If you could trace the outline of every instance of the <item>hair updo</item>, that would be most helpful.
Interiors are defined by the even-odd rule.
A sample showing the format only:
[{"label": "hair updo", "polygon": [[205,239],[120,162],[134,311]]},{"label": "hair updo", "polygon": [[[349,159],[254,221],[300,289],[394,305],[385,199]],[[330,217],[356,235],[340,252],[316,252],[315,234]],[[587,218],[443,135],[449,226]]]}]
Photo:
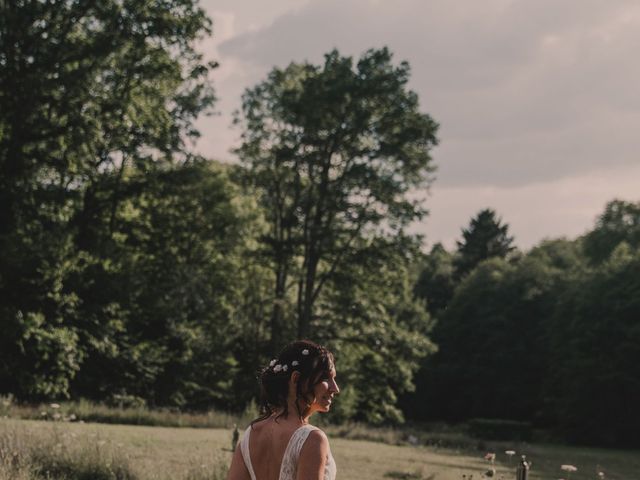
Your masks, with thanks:
[{"label": "hair updo", "polygon": [[[275,419],[288,416],[288,405],[289,381],[293,372],[297,371],[300,375],[296,387],[296,407],[298,415],[301,419],[308,410],[314,398],[314,387],[330,375],[334,365],[334,355],[324,347],[308,340],[300,340],[289,344],[264,368],[260,371],[259,380],[261,389],[260,396],[260,416],[254,420],[252,424],[268,418],[278,410],[282,410]],[[301,404],[306,406],[301,408]]]}]

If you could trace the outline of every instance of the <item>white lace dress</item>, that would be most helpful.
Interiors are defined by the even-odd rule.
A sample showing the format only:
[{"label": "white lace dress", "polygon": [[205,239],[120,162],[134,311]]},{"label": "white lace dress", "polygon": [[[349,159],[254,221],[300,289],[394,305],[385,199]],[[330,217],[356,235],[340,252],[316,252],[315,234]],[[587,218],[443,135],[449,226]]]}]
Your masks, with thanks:
[{"label": "white lace dress", "polygon": [[[279,476],[279,480],[295,480],[296,476],[298,460],[302,447],[310,432],[318,428],[310,425],[304,425],[294,431],[285,450]],[[244,462],[250,474],[252,480],[257,480],[251,463],[249,451],[249,442],[251,427],[248,427],[241,441],[241,451]],[[324,480],[335,480],[336,476],[336,465],[330,451],[325,465]]]}]

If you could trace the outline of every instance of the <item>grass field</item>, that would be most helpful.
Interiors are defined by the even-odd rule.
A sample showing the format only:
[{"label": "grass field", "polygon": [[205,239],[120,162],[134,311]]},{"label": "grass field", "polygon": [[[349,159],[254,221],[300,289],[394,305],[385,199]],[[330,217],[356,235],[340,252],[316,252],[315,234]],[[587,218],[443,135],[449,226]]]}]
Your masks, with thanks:
[{"label": "grass field", "polygon": [[[66,478],[110,478],[210,480],[223,479],[230,457],[231,431],[226,429],[176,428],[2,419],[0,423],[0,456],[6,469],[16,451],[28,449],[31,443],[48,439],[43,446],[49,456],[74,457],[91,456],[93,460],[110,465],[113,470],[119,465],[132,475],[99,476],[94,474]],[[332,450],[338,466],[338,479],[343,480],[384,480],[388,479],[461,480],[464,476],[479,479],[490,465],[483,457],[486,451],[403,445],[390,445],[379,442],[330,437]],[[515,478],[515,457],[510,468],[504,449],[513,448],[527,455],[533,462],[530,479],[549,479],[568,478],[560,469],[560,464],[571,464],[578,467],[578,471],[570,474],[570,480],[599,479],[597,471],[604,471],[606,480],[640,479],[640,451],[607,450],[545,445],[511,445],[487,444],[487,449],[497,453],[496,476],[505,480]],[[0,479],[14,478],[5,473],[5,477],[0,472]]]}]

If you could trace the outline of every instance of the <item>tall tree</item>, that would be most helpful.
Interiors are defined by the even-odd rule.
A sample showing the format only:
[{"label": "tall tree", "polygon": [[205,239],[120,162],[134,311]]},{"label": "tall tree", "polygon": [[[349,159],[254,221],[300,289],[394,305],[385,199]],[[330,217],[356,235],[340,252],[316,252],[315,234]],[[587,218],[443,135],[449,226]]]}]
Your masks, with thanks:
[{"label": "tall tree", "polygon": [[456,276],[460,278],[472,271],[481,261],[495,257],[504,258],[516,248],[512,245],[513,237],[508,235],[508,224],[501,224],[501,219],[496,216],[496,212],[491,209],[483,209],[471,221],[469,227],[462,231],[462,240],[457,242],[457,256],[455,260]]},{"label": "tall tree", "polygon": [[[11,337],[0,353],[2,364],[0,384],[22,395],[64,395],[84,356],[79,333],[79,307],[85,300],[69,287],[70,279],[99,259],[107,261],[116,229],[117,212],[122,199],[122,182],[128,167],[144,171],[157,161],[171,162],[190,158],[187,141],[198,134],[192,125],[198,114],[215,100],[207,77],[209,66],[194,49],[195,40],[210,32],[210,22],[195,1],[52,1],[13,1],[0,3],[0,251],[0,320]],[[14,371],[31,372],[18,378],[11,375]]]},{"label": "tall tree", "polygon": [[289,328],[285,321],[285,311],[291,287],[295,288],[294,314],[297,327],[289,330],[304,338],[312,332],[315,305],[323,289],[338,273],[348,258],[356,258],[355,251],[361,248],[360,238],[379,235],[393,236],[425,213],[420,203],[408,195],[411,190],[429,183],[432,167],[429,151],[436,141],[437,124],[426,114],[420,112],[417,94],[407,89],[410,68],[406,62],[393,66],[391,53],[384,49],[367,51],[357,62],[334,51],[326,55],[323,66],[293,63],[283,69],[276,68],[269,73],[268,78],[244,94],[242,109],[236,120],[243,125],[243,142],[238,152],[248,171],[252,183],[261,193],[270,229],[264,240],[265,249],[270,254],[275,280],[271,330],[274,344],[281,343],[281,334]]}]

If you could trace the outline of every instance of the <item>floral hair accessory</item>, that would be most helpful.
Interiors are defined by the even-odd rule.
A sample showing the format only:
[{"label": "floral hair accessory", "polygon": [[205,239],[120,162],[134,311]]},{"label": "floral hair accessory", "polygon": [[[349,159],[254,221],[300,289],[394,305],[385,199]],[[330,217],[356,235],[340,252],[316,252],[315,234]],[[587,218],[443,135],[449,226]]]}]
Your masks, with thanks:
[{"label": "floral hair accessory", "polygon": [[307,349],[305,349],[301,351],[302,355],[307,356],[305,355],[309,355],[309,350]]},{"label": "floral hair accessory", "polygon": [[294,367],[299,365],[299,362],[297,360],[293,360],[295,361],[292,361],[291,365]]},{"label": "floral hair accessory", "polygon": [[283,366],[279,364],[277,364],[273,367],[273,371],[276,373],[280,372],[283,368]]},{"label": "floral hair accessory", "polygon": [[272,367],[276,364],[276,360],[274,358],[269,364],[270,367]]},{"label": "floral hair accessory", "polygon": [[283,365],[282,369],[285,373],[288,369],[288,365],[284,364],[286,365]]}]

